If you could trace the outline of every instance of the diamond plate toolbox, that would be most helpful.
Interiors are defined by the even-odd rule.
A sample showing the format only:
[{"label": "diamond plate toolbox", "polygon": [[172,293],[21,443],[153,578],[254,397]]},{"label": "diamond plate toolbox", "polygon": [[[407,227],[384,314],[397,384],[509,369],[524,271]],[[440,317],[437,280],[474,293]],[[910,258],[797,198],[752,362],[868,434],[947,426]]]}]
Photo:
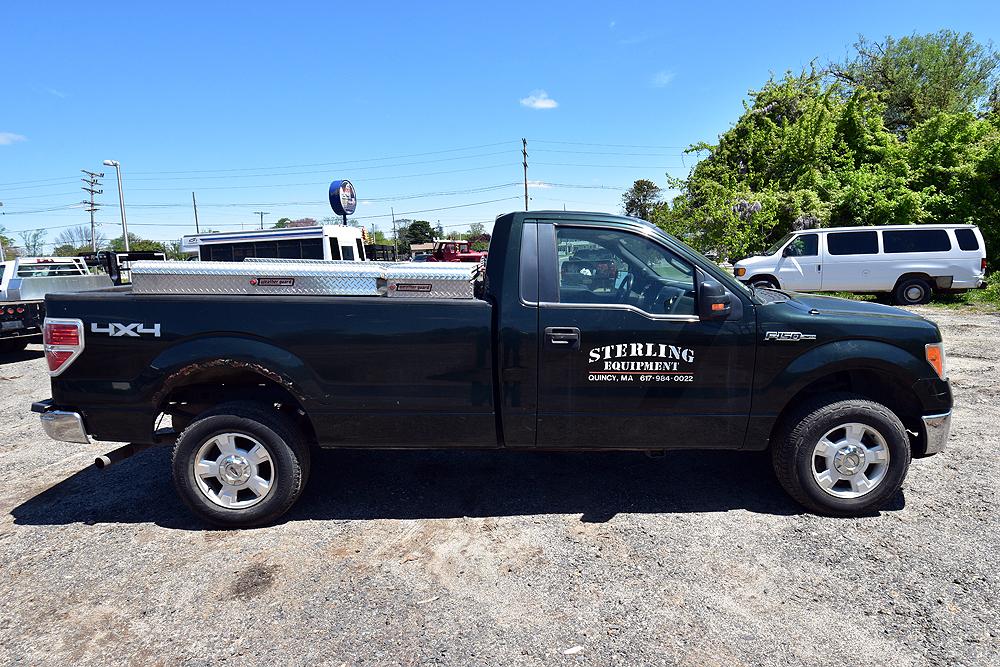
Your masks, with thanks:
[{"label": "diamond plate toolbox", "polygon": [[392,298],[459,299],[470,299],[474,298],[476,280],[479,275],[480,265],[471,263],[396,263],[388,266],[385,270],[387,285],[386,296]]},{"label": "diamond plate toolbox", "polygon": [[256,259],[243,262],[194,262],[180,261],[136,262],[132,268],[132,290],[138,294],[166,294],[295,295],[386,296],[395,298],[468,299],[474,298],[476,282],[482,270],[481,264],[461,263],[442,263],[429,265],[405,262],[394,263],[309,260],[276,260]]},{"label": "diamond plate toolbox", "polygon": [[379,296],[385,293],[384,269],[377,265],[367,266],[361,262],[354,262],[352,267],[342,264],[323,265],[308,263],[149,261],[135,262],[132,267],[132,290],[138,294],[196,294],[263,295],[302,295],[313,296],[330,295]]}]

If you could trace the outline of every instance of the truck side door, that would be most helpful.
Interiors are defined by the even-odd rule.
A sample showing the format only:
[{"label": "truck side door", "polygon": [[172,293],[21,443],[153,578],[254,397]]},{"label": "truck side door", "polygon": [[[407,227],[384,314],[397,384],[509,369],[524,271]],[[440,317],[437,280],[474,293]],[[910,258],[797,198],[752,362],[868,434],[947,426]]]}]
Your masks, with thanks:
[{"label": "truck side door", "polygon": [[696,267],[654,237],[623,228],[544,223],[539,225],[539,345],[537,446],[579,448],[737,448],[742,445],[749,414],[755,352],[753,304],[733,293],[734,313],[728,320],[701,321],[697,315]]}]

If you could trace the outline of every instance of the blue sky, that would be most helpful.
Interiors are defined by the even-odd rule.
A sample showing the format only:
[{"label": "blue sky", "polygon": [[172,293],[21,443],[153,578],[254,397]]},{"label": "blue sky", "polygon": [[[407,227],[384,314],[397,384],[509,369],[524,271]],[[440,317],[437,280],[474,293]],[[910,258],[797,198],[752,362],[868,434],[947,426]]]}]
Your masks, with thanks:
[{"label": "blue sky", "polygon": [[391,206],[399,217],[425,218],[456,230],[523,206],[520,137],[528,138],[532,207],[619,211],[622,190],[639,177],[665,184],[665,173],[683,177],[693,162],[680,151],[695,141],[713,140],[740,115],[747,90],[761,85],[769,74],[842,57],[860,32],[872,38],[948,28],[971,32],[981,41],[1000,41],[1000,2],[650,3],[264,3],[7,3],[4,9],[0,87],[0,222],[9,232],[46,227],[51,242],[61,227],[90,220],[81,208],[80,169],[106,172],[100,220],[107,237],[120,233],[113,169],[100,165],[108,157],[122,162],[130,230],[148,238],[173,239],[194,231],[190,192],[197,192],[201,226],[224,230],[253,226],[258,209],[272,213],[266,219],[329,216],[325,185],[335,178],[351,178],[361,199],[356,216],[387,230]]}]

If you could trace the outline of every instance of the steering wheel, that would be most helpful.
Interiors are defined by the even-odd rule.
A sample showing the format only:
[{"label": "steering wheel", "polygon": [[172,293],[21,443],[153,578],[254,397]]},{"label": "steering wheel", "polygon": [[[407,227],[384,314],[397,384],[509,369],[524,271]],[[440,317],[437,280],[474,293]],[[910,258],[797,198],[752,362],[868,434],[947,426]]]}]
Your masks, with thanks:
[{"label": "steering wheel", "polygon": [[629,294],[630,294],[635,281],[633,273],[628,273],[623,280],[621,285],[618,290],[616,297],[619,303],[625,303],[628,299]]}]

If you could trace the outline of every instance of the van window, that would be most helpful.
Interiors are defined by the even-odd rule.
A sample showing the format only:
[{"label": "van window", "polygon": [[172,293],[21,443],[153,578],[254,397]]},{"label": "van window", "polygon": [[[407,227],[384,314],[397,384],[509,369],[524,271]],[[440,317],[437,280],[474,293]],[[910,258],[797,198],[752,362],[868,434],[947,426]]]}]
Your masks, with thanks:
[{"label": "van window", "polygon": [[877,231],[860,231],[858,232],[846,232],[828,233],[827,238],[828,251],[832,255],[851,255],[874,254],[878,253]]},{"label": "van window", "polygon": [[814,256],[818,255],[818,235],[814,233],[810,234],[804,234],[797,237],[789,243],[784,252],[785,256],[800,257]]},{"label": "van window", "polygon": [[964,251],[975,251],[980,249],[979,243],[973,229],[962,228],[964,229],[956,229],[955,232],[960,249]]},{"label": "van window", "polygon": [[945,229],[914,229],[912,230],[905,230],[883,231],[883,245],[885,253],[934,252],[942,252],[951,250],[951,242]]}]

